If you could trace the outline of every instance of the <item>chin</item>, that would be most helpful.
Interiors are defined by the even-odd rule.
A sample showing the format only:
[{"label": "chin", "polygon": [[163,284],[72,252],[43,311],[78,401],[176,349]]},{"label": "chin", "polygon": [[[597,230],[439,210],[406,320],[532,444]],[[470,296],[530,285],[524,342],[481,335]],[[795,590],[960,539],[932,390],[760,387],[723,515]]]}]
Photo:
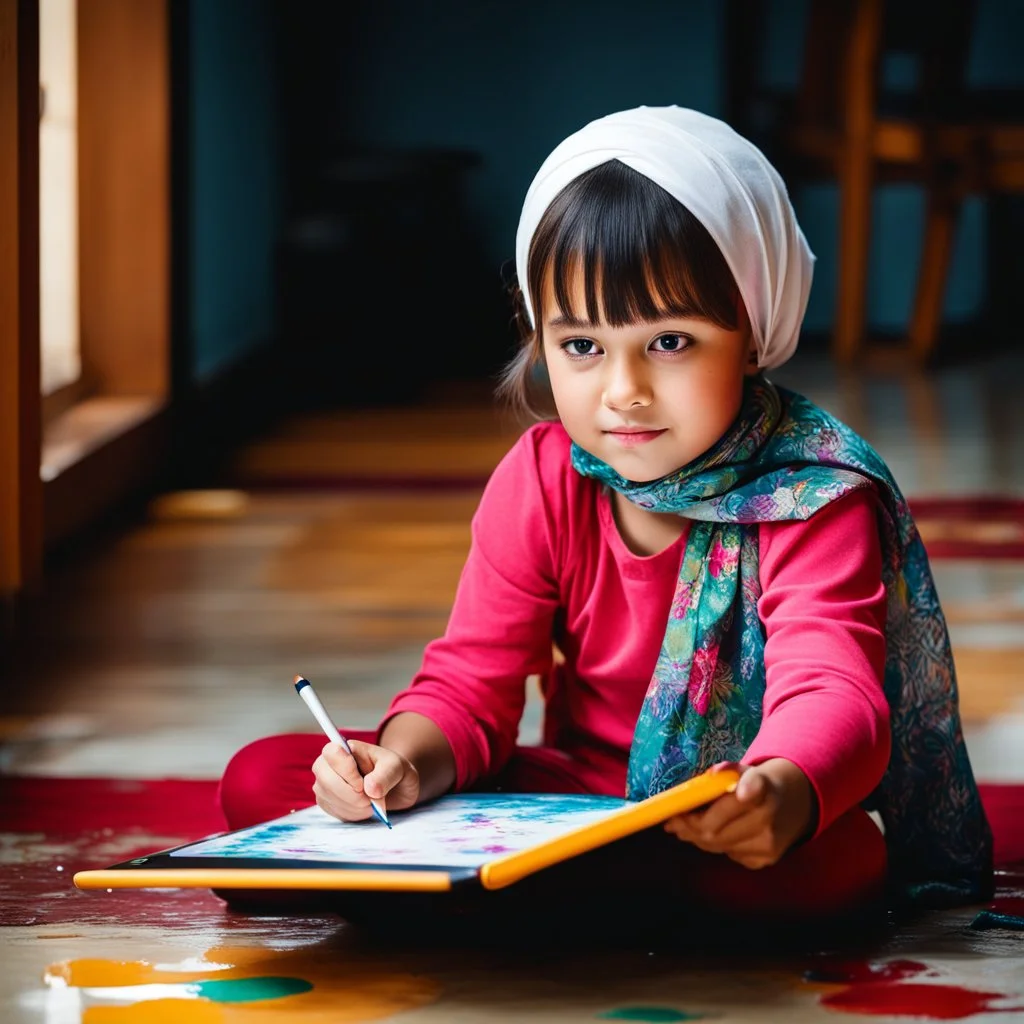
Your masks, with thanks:
[{"label": "chin", "polygon": [[666,468],[663,472],[659,467],[652,467],[633,460],[625,460],[620,457],[606,462],[622,477],[632,483],[645,484],[657,481],[675,470]]}]

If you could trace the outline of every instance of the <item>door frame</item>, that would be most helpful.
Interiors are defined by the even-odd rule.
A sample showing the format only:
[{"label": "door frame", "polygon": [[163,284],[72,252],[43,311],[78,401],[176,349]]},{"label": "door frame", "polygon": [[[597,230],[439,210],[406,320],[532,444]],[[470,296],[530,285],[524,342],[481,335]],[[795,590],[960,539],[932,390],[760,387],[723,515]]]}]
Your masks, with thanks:
[{"label": "door frame", "polygon": [[12,626],[17,597],[35,592],[41,584],[44,546],[43,525],[43,488],[40,476],[41,422],[39,310],[39,27],[38,0],[0,0],[0,221],[5,227],[0,233],[0,601],[4,633]]}]

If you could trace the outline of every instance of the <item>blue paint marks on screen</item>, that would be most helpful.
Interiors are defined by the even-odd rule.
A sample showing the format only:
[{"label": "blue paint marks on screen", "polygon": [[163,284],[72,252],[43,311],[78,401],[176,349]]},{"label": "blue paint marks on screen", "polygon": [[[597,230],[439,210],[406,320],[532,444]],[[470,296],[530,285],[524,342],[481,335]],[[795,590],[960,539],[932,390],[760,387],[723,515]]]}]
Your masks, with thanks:
[{"label": "blue paint marks on screen", "polygon": [[567,831],[592,823],[630,804],[622,798],[582,794],[546,794],[466,793],[449,795],[422,806],[392,813],[393,829],[382,828],[374,818],[361,822],[340,822],[314,806],[266,823],[199,842],[172,852],[171,856],[297,861],[333,861],[347,865],[432,865],[476,868],[504,854],[535,846]]}]

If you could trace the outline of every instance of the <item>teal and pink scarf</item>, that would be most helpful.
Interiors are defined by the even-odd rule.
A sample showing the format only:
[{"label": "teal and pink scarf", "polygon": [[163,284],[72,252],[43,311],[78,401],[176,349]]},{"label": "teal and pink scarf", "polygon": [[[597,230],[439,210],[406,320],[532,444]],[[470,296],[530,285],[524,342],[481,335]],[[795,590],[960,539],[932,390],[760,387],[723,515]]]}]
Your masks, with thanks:
[{"label": "teal and pink scarf", "polygon": [[951,645],[926,553],[904,497],[881,457],[856,433],[802,396],[776,386],[760,376],[748,381],[740,414],[724,438],[696,461],[653,483],[632,483],[574,444],[572,465],[583,475],[597,479],[646,510],[675,513],[692,520],[660,655],[637,722],[628,765],[627,796],[636,800],[661,791],[724,760],[740,760],[760,727],[766,681],[765,634],[756,609],[759,593],[758,523],[805,519],[855,489],[873,486],[881,498],[879,520],[888,608],[884,689],[892,717],[892,753],[886,774],[863,807],[878,811],[884,823],[892,876],[903,894],[914,902],[934,905],[987,900],[992,888],[992,840],[963,739]]}]

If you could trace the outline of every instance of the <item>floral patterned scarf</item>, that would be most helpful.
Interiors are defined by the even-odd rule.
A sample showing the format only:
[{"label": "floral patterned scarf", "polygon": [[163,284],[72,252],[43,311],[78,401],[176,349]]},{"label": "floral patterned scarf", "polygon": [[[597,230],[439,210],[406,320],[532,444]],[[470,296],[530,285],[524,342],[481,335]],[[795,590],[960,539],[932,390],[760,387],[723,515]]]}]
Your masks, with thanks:
[{"label": "floral patterned scarf", "polygon": [[697,460],[655,483],[631,483],[574,444],[571,458],[577,471],[610,486],[641,508],[675,513],[692,520],[660,655],[637,722],[628,768],[627,796],[637,800],[663,790],[724,760],[740,760],[760,727],[766,680],[764,631],[756,610],[760,592],[757,523],[806,519],[854,489],[874,486],[881,499],[879,522],[883,551],[883,578],[888,597],[887,646],[884,687],[891,713],[892,753],[884,779],[862,806],[879,812],[884,823],[892,878],[913,903],[936,905],[987,900],[992,888],[992,841],[962,736],[955,672],[947,629],[922,541],[900,490],[880,456],[857,434],[810,401],[759,376],[748,380],[739,417],[718,444]]}]

